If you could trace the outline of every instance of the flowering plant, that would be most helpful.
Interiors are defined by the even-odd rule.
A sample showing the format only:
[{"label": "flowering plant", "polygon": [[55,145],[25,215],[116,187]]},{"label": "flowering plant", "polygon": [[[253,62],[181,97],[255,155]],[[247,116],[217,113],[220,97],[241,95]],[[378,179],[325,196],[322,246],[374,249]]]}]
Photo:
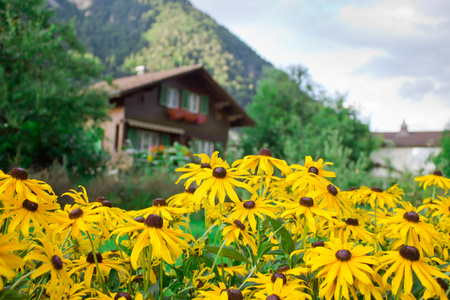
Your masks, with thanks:
[{"label": "flowering plant", "polygon": [[[0,198],[2,205],[0,240],[0,298],[10,299],[25,296],[30,299],[181,299],[262,300],[327,299],[448,299],[448,285],[450,268],[449,211],[450,199],[446,194],[450,181],[439,172],[416,178],[419,184],[433,189],[431,196],[418,207],[402,199],[404,192],[397,184],[387,189],[367,186],[345,192],[330,181],[340,175],[326,169],[333,164],[307,157],[304,164],[289,165],[283,160],[273,158],[270,149],[261,149],[258,155],[248,155],[230,165],[215,153],[211,156],[200,154],[201,164],[189,163],[175,170],[182,173],[177,183],[183,180],[186,190],[167,199],[155,198],[152,205],[141,210],[124,210],[116,207],[104,196],[90,202],[85,188],[63,194],[74,199],[74,204],[61,208],[51,187],[44,182],[28,178],[27,170],[15,167],[7,175],[0,171]],[[204,210],[204,230],[191,228],[190,215],[200,209]],[[443,194],[436,195],[437,188],[443,189]]]}]

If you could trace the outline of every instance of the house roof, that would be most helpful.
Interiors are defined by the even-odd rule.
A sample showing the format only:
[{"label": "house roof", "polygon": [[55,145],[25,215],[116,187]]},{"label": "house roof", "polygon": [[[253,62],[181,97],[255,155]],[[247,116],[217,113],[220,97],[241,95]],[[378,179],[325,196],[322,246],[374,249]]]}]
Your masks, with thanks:
[{"label": "house roof", "polygon": [[197,65],[187,66],[161,71],[149,73],[145,73],[141,75],[134,75],[116,79],[110,84],[104,81],[94,84],[93,87],[105,90],[111,99],[120,97],[146,87],[158,84],[166,80],[195,73],[201,76],[201,77],[220,101],[218,107],[226,107],[229,115],[230,126],[234,127],[247,126],[255,126],[256,124],[239,104],[218,84],[206,70],[202,64],[195,64]]},{"label": "house roof", "polygon": [[[438,131],[409,132],[405,122],[403,122],[400,132],[376,132],[372,133],[372,137],[381,136],[386,140],[384,141],[389,140],[394,143],[398,147],[440,147],[440,141],[442,132]],[[386,145],[386,142],[383,144]]]}]

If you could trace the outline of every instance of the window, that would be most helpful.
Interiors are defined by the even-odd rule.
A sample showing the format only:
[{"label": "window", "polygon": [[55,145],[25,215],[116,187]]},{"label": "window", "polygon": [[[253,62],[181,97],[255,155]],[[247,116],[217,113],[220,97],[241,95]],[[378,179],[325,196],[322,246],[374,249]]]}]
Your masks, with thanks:
[{"label": "window", "polygon": [[210,156],[213,154],[214,150],[214,142],[210,141],[195,139],[194,143],[194,151],[198,154],[204,153]]},{"label": "window", "polygon": [[200,112],[201,114],[206,116],[208,115],[209,107],[209,100],[207,96],[201,96],[201,103]]},{"label": "window", "polygon": [[159,137],[158,133],[154,132],[139,130],[138,131],[138,142],[137,149],[141,152],[147,152],[150,147],[159,145]]},{"label": "window", "polygon": [[166,106],[170,108],[178,108],[179,106],[179,90],[175,88],[169,87],[167,90],[167,101]]},{"label": "window", "polygon": [[199,111],[200,98],[199,95],[192,93],[189,94],[188,103],[188,107],[187,107],[189,111],[194,113],[198,113]]}]

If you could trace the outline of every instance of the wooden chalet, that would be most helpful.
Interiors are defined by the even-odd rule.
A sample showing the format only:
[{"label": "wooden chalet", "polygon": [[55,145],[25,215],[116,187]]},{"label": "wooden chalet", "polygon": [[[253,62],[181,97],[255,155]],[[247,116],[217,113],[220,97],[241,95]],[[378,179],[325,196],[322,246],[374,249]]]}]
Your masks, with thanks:
[{"label": "wooden chalet", "polygon": [[211,76],[201,64],[162,71],[150,73],[141,72],[137,75],[120,78],[113,81],[111,85],[104,82],[97,83],[93,87],[103,89],[108,92],[113,109],[111,111],[111,120],[102,124],[105,131],[103,147],[111,152],[116,152],[124,148],[137,150],[142,152],[147,151],[150,147],[162,145],[169,146],[176,142],[193,147],[196,153],[205,153],[209,154],[218,149],[222,150],[226,147],[229,129],[233,127],[252,126],[256,124],[237,103]]}]

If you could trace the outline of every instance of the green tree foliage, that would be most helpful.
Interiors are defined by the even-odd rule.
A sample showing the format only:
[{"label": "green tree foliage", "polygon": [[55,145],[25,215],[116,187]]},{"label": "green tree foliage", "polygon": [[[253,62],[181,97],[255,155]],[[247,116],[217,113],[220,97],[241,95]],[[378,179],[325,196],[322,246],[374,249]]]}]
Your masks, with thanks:
[{"label": "green tree foliage", "polygon": [[19,163],[23,167],[37,169],[48,166],[56,159],[65,162],[70,169],[79,174],[94,173],[101,162],[99,149],[94,147],[102,133],[97,124],[106,118],[108,98],[104,93],[88,88],[101,73],[102,67],[98,60],[85,53],[74,32],[72,25],[52,23],[53,12],[49,11],[44,0],[17,1],[13,0],[0,0],[0,165],[5,169]]},{"label": "green tree foliage", "polygon": [[[134,73],[134,68],[139,65],[146,65],[149,70],[156,71],[200,63],[204,64],[218,82],[243,106],[250,102],[254,94],[257,80],[261,77],[263,67],[271,65],[257,55],[253,50],[222,26],[218,25],[212,18],[196,9],[188,0],[93,0],[85,2],[89,6],[79,9],[67,0],[57,0],[59,4],[57,16],[65,21],[74,18],[78,35],[88,50],[101,59],[106,66],[109,75],[116,77]],[[78,0],[74,2],[82,3],[84,1]]]},{"label": "green tree foliage", "polygon": [[351,150],[348,154],[351,161],[357,163],[359,156],[366,156],[375,148],[376,144],[372,138],[367,124],[360,121],[356,111],[351,107],[344,106],[344,97],[340,96],[331,99],[318,85],[314,83],[305,69],[301,67],[291,67],[287,72],[276,69],[266,69],[263,76],[257,87],[257,91],[253,101],[248,108],[248,113],[257,123],[256,127],[243,129],[244,133],[242,140],[245,154],[253,154],[259,150],[254,147],[268,146],[276,157],[283,158],[289,161],[300,161],[306,155],[311,155],[316,158],[323,157],[326,149],[326,143],[332,136],[336,135],[340,145]]},{"label": "green tree foliage", "polygon": [[444,176],[449,177],[450,177],[450,129],[446,129],[442,134],[440,142],[442,150],[441,151],[434,159],[434,162],[439,170],[443,173]]}]

